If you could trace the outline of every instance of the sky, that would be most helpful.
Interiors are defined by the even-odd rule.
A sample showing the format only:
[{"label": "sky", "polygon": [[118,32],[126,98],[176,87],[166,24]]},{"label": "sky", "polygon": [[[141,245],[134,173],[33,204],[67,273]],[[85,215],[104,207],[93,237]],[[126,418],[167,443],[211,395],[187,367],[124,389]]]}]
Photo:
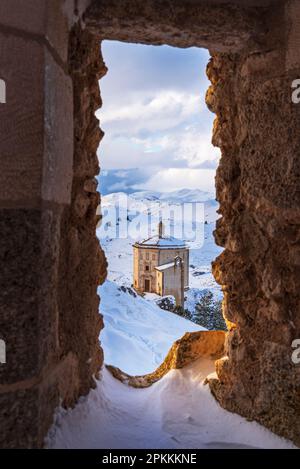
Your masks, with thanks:
[{"label": "sky", "polygon": [[98,151],[101,170],[100,189],[103,194],[122,191],[131,192],[138,190],[171,191],[185,188],[202,190],[214,193],[214,178],[219,156],[219,150],[211,145],[211,135],[214,116],[205,106],[205,94],[209,84],[205,71],[209,57],[208,50],[196,48],[182,49],[165,46],[151,46],[110,41],[103,41],[102,52],[108,71],[107,75],[99,81],[103,105],[96,115],[105,134]]}]

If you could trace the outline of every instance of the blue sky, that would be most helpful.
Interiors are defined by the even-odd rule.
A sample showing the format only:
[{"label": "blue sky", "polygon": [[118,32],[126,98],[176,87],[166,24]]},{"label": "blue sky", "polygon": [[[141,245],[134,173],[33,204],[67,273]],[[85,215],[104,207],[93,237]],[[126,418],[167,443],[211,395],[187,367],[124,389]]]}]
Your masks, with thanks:
[{"label": "blue sky", "polygon": [[101,169],[101,192],[105,193],[118,191],[151,190],[175,190],[185,188],[198,189],[214,192],[214,177],[220,151],[211,145],[211,132],[214,116],[206,107],[204,99],[209,83],[205,71],[209,56],[206,50],[197,48],[179,49],[166,46],[149,46],[108,41],[103,41],[102,46],[102,53],[108,69],[107,75],[99,82],[103,104],[97,115],[105,134],[98,151]]}]

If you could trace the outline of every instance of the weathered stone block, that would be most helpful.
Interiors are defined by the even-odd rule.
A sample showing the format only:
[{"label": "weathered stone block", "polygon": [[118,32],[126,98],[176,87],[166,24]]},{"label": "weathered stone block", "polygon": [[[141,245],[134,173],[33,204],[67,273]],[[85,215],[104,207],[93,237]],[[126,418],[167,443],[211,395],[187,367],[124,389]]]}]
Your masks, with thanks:
[{"label": "weathered stone block", "polygon": [[1,24],[10,27],[25,31],[31,33],[41,35],[44,33],[45,23],[46,0],[26,0],[26,2],[18,0],[1,0],[0,5],[0,12]]},{"label": "weathered stone block", "polygon": [[6,343],[7,364],[0,366],[0,383],[6,384],[25,379],[29,379],[37,374],[39,370],[39,342],[41,338],[38,323],[39,299],[39,288],[41,249],[41,218],[39,210],[9,210],[3,209],[0,213],[0,261],[1,265],[0,278],[0,289],[1,293],[0,300],[0,331],[2,338]]},{"label": "weathered stone block", "polygon": [[44,155],[43,176],[42,199],[59,203],[69,204],[71,199],[71,190],[73,169],[73,91],[71,79],[54,60],[50,53],[46,49],[45,54],[45,118]]},{"label": "weathered stone block", "polygon": [[14,392],[0,393],[0,418],[1,422],[0,441],[0,448],[10,449],[15,448],[33,448],[38,446],[41,442],[39,436],[39,397],[38,388],[32,389],[21,389]]},{"label": "weathered stone block", "polygon": [[[289,0],[285,6],[285,11],[288,27],[289,25],[288,32],[287,44],[286,59],[286,71],[298,68],[300,68],[300,10],[300,4],[298,0]],[[299,78],[299,76],[295,76],[295,78]]]},{"label": "weathered stone block", "polygon": [[7,364],[0,366],[0,383],[7,384],[22,380],[27,380],[37,376],[46,364],[56,359],[58,344],[58,320],[56,291],[58,280],[58,271],[60,223],[60,210],[47,210],[3,209],[0,212],[0,260],[1,264],[0,281],[0,331],[1,337],[6,343]]},{"label": "weathered stone block", "polygon": [[68,39],[69,31],[75,18],[74,14],[75,4],[74,0],[46,0],[45,29],[45,34],[47,39],[51,45],[56,51],[63,62],[67,64],[68,54]]},{"label": "weathered stone block", "polygon": [[1,67],[0,74],[6,83],[6,103],[0,106],[1,163],[0,182],[0,201],[21,201],[27,204],[36,205],[40,194],[43,158],[44,100],[44,46],[36,42],[22,38],[4,34],[0,32],[0,47]]},{"label": "weathered stone block", "polygon": [[[44,381],[34,383],[26,388],[22,382],[14,384],[14,389],[3,393],[0,385],[0,418],[1,422],[0,433],[0,448],[10,449],[15,448],[19,449],[26,448],[39,448],[43,446],[45,435],[53,421],[54,410],[59,404],[59,386],[58,377],[54,370],[49,370],[49,377],[45,377]],[[66,370],[62,368],[59,372],[64,373]],[[66,377],[71,375],[66,373]]]}]

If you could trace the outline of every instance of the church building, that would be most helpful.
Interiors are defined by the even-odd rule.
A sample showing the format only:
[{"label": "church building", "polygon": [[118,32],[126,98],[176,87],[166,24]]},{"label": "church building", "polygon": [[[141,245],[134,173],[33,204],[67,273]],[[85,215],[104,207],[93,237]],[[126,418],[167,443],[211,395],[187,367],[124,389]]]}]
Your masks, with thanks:
[{"label": "church building", "polygon": [[184,306],[184,289],[189,285],[189,250],[184,241],[171,237],[166,237],[163,232],[163,224],[161,221],[158,226],[158,234],[140,242],[136,242],[133,246],[134,256],[134,268],[133,273],[134,288],[140,292],[152,292],[161,296],[172,295],[176,298],[176,305]]}]

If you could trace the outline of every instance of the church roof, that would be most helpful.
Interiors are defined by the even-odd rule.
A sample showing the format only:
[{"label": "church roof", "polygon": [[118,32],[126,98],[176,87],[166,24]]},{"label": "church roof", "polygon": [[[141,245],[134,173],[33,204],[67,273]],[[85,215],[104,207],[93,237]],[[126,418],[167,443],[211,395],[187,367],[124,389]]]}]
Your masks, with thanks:
[{"label": "church roof", "polygon": [[168,237],[162,236],[164,237],[160,237],[159,235],[155,235],[147,239],[137,243],[139,245],[153,247],[167,248],[186,247],[186,245],[184,241],[173,237],[172,236]]},{"label": "church roof", "polygon": [[175,266],[175,261],[173,261],[166,264],[163,264],[155,267],[156,270],[163,271],[167,269]]}]

